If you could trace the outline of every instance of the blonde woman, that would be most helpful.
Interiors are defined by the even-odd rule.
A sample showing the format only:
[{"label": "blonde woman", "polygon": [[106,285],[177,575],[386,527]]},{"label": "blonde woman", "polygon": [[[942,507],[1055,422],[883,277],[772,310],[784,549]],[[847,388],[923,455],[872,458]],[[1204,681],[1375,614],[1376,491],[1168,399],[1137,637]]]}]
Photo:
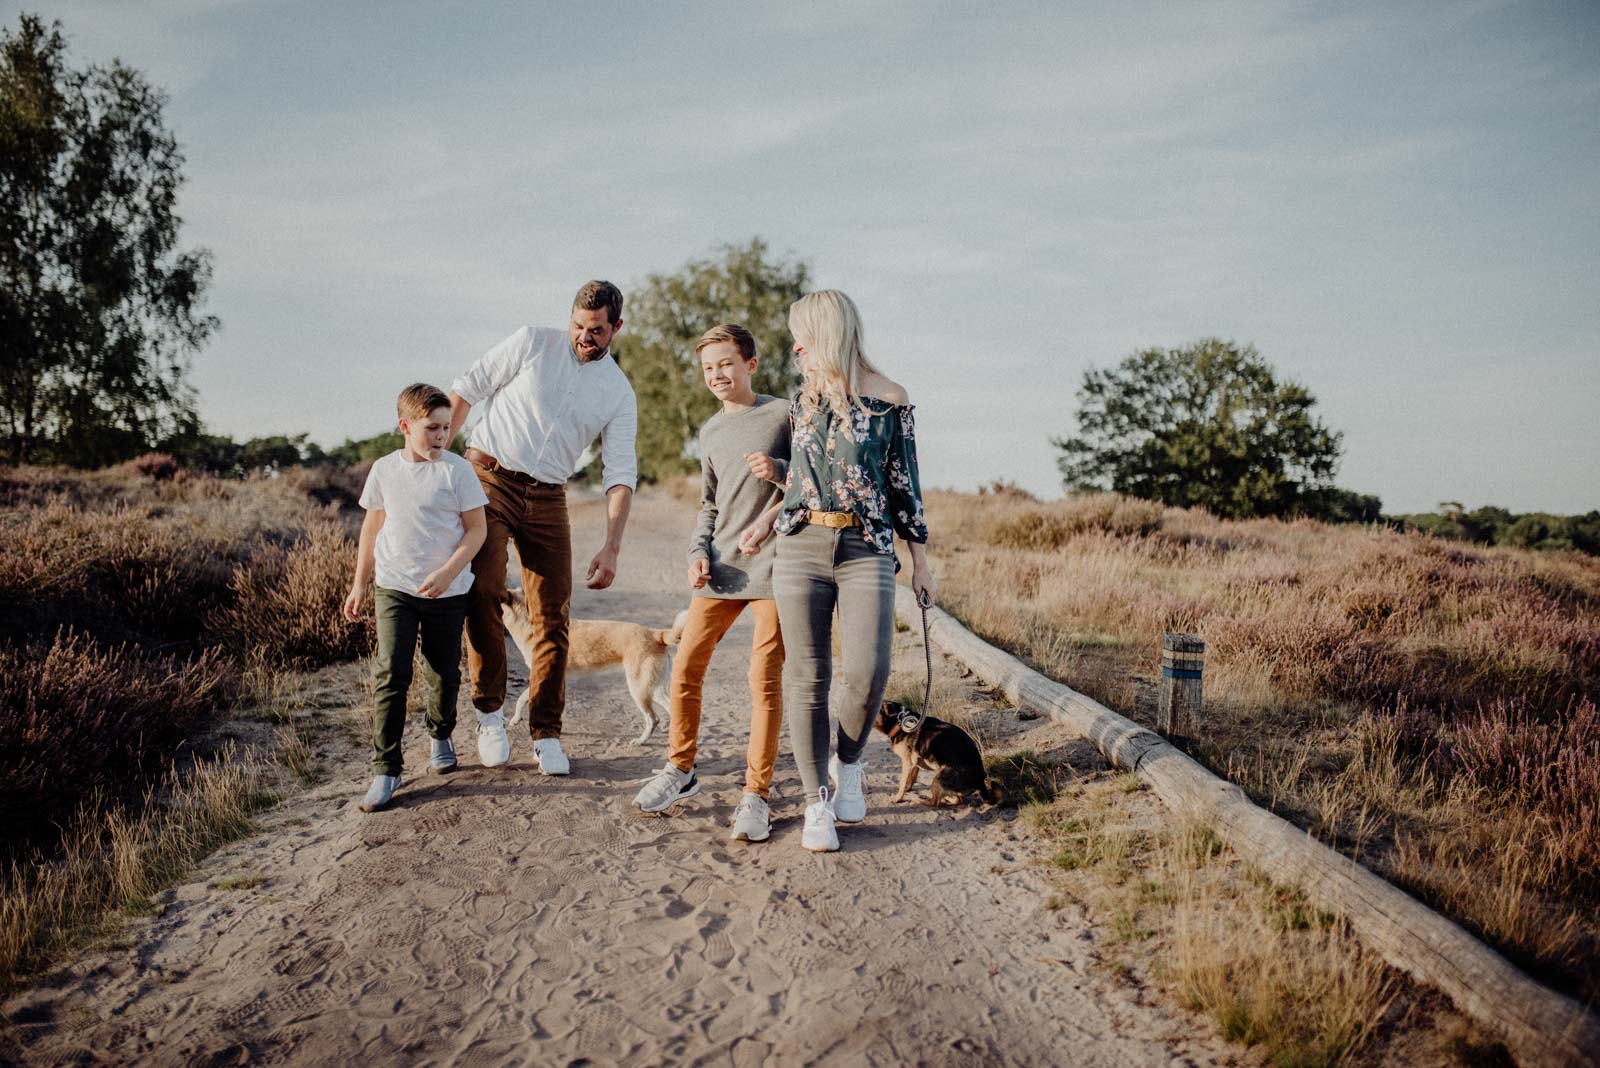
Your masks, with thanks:
[{"label": "blonde woman", "polygon": [[[746,531],[740,547],[753,553],[774,529],[778,535],[773,568],[773,588],[786,650],[784,692],[791,743],[807,797],[802,846],[819,853],[840,848],[835,823],[859,823],[866,815],[862,753],[880,705],[890,668],[893,628],[894,536],[906,540],[913,564],[912,588],[931,598],[936,587],[926,559],[927,531],[920,494],[911,403],[904,389],[877,371],[864,352],[861,318],[853,302],[842,291],[826,290],[807,294],[790,307],[789,324],[803,376],[802,389],[790,409],[791,443],[790,469],[784,499]],[[829,760],[829,700],[832,617],[837,605],[845,670],[834,756]],[[759,476],[766,458],[754,455],[747,459]]]}]

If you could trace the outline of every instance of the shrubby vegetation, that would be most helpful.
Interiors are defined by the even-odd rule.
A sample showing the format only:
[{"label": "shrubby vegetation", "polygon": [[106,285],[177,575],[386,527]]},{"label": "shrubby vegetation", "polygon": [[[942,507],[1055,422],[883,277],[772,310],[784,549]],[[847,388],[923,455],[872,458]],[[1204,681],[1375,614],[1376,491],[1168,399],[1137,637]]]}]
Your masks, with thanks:
[{"label": "shrubby vegetation", "polygon": [[137,803],[151,774],[186,752],[199,727],[234,702],[249,668],[307,668],[366,655],[371,647],[370,624],[348,625],[336,616],[353,568],[357,474],[332,466],[286,471],[280,477],[227,480],[191,472],[164,456],[150,456],[116,468],[82,474],[58,468],[0,468],[0,727],[9,740],[0,756],[0,856],[26,846],[50,847],[75,806],[92,793],[109,803]]},{"label": "shrubby vegetation", "polygon": [[1456,502],[1444,502],[1437,513],[1405,514],[1386,517],[1388,521],[1404,529],[1420,531],[1444,538],[1484,545],[1498,545],[1537,550],[1575,550],[1591,555],[1600,555],[1600,510],[1581,515],[1563,516],[1544,513],[1514,514],[1505,509],[1490,505],[1467,512]]},{"label": "shrubby vegetation", "polygon": [[977,496],[933,492],[927,497],[943,603],[976,631],[1088,694],[1151,724],[1162,633],[1174,629],[1206,639],[1206,715],[1193,754],[1279,811],[1457,919],[1537,974],[1591,1001],[1600,996],[1600,667],[1600,561],[1574,552],[1541,553],[1456,543],[1383,525],[1335,526],[1305,519],[1233,521],[1108,494],[1043,503],[1004,484]]}]

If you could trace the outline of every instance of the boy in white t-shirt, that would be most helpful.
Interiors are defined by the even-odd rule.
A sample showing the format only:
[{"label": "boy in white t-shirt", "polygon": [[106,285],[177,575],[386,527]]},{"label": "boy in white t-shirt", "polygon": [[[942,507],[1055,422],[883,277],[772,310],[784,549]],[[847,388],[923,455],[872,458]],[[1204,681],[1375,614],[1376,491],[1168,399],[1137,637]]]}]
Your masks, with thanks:
[{"label": "boy in white t-shirt", "polygon": [[487,498],[469,462],[447,450],[451,415],[448,397],[436,387],[418,383],[401,392],[397,407],[404,448],[374,461],[359,502],[367,511],[360,533],[356,574],[342,610],[349,621],[358,620],[367,584],[375,580],[374,602],[377,635],[375,708],[373,713],[374,779],[359,808],[366,813],[387,807],[400,781],[402,733],[415,648],[420,639],[431,700],[426,720],[432,741],[429,773],[448,773],[458,767],[452,742],[460,678],[461,638],[473,576],[470,563],[485,539]]}]

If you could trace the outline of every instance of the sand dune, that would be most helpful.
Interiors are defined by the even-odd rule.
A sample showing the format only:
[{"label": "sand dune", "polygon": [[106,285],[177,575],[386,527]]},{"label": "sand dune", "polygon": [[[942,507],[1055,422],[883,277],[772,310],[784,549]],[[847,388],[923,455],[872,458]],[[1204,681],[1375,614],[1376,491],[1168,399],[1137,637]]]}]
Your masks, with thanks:
[{"label": "sand dune", "polygon": [[[509,768],[478,767],[468,710],[456,735],[464,769],[444,780],[408,775],[391,811],[364,817],[354,805],[367,777],[360,749],[350,744],[332,780],[280,807],[264,832],[217,855],[193,881],[168,893],[163,915],[134,922],[132,947],[93,953],[5,1005],[14,1059],[27,1064],[94,1063],[187,1064],[909,1064],[1128,1065],[1237,1063],[1240,1057],[1194,1021],[1098,966],[1093,937],[1070,910],[1045,911],[1046,880],[1006,810],[936,814],[918,805],[888,806],[897,763],[881,740],[870,749],[868,823],[841,831],[843,852],[822,858],[801,850],[799,780],[786,753],[779,762],[773,840],[757,846],[726,841],[726,824],[739,792],[748,709],[744,678],[750,626],[741,621],[714,660],[707,688],[701,794],[665,817],[640,817],[630,805],[634,784],[664,760],[664,734],[643,748],[632,743],[637,718],[618,672],[578,677],[570,683],[565,735],[574,775],[550,780],[534,772],[526,733],[517,734]],[[574,613],[666,624],[684,601],[681,548],[690,522],[686,507],[662,495],[640,498],[615,591],[578,593]],[[575,508],[579,568],[597,544],[600,513],[592,503]],[[408,773],[425,764],[426,744],[419,731],[408,735]],[[1063,744],[1052,727],[1020,725],[1041,749]],[[218,890],[219,875],[259,876],[251,889]],[[900,655],[920,663],[917,635],[900,634]]]}]

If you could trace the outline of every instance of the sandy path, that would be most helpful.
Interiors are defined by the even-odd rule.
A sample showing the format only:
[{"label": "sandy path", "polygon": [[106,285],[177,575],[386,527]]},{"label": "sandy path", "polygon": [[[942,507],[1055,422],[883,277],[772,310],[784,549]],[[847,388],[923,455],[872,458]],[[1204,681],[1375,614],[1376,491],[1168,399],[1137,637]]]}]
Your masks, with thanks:
[{"label": "sandy path", "polygon": [[[707,692],[701,769],[705,790],[668,817],[640,817],[629,804],[636,780],[661,763],[665,743],[635,746],[637,716],[615,671],[571,680],[565,734],[574,774],[554,781],[534,772],[526,733],[518,733],[508,769],[478,767],[469,710],[456,737],[464,769],[448,779],[408,778],[392,811],[363,817],[353,805],[366,780],[361,752],[350,746],[333,780],[279,808],[266,831],[217,855],[193,881],[169,893],[164,914],[134,923],[132,947],[93,953],[4,1006],[11,1055],[26,1063],[246,1064],[918,1064],[1135,1065],[1233,1063],[1239,1056],[1192,1020],[1100,966],[1091,932],[1072,910],[1045,911],[1046,880],[1002,812],[936,816],[922,806],[886,805],[897,763],[881,739],[869,749],[869,822],[841,830],[842,853],[820,858],[800,849],[799,781],[787,752],[780,758],[773,840],[759,845],[728,843],[724,829],[740,785],[748,708],[744,677],[750,626],[741,620],[713,661]],[[666,623],[683,604],[681,547],[692,518],[684,505],[657,494],[636,503],[618,590],[577,595],[576,614]],[[598,544],[601,511],[592,502],[574,508],[579,567]],[[408,772],[425,763],[426,745],[414,728],[407,741]],[[223,874],[260,876],[256,888],[222,891],[215,882]],[[901,634],[899,656],[919,664],[918,636]]]}]

